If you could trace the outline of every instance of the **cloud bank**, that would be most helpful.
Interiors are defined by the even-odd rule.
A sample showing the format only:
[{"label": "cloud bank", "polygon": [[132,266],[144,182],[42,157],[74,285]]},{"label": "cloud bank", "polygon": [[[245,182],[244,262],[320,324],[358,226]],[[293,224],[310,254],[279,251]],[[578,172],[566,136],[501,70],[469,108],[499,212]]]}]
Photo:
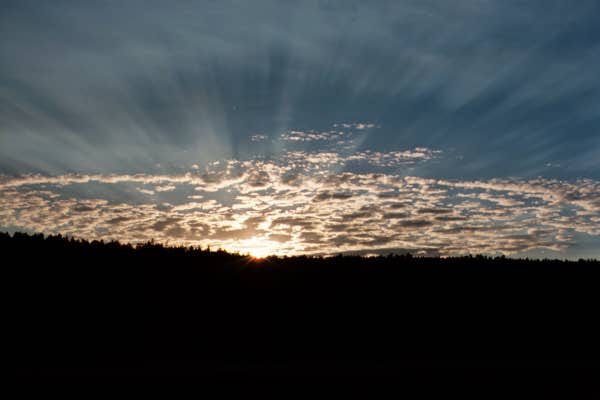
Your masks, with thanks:
[{"label": "cloud bank", "polygon": [[[92,175],[71,174],[56,176],[27,175],[3,179],[0,183],[0,226],[24,230],[68,234],[85,238],[117,239],[135,243],[153,239],[174,244],[209,246],[256,254],[332,254],[340,252],[354,252],[380,254],[395,251],[431,255],[455,255],[468,253],[519,254],[540,250],[563,251],[575,244],[577,235],[600,236],[600,182],[584,179],[572,182],[549,179],[444,180],[402,175],[396,166],[430,160],[437,152],[425,148],[396,152],[360,152],[355,154],[290,152],[276,159],[226,160],[209,164],[202,169],[171,175],[132,174]],[[382,172],[363,172],[350,168],[355,160],[384,167]],[[120,197],[109,199],[94,194],[93,185],[105,185],[100,193],[118,192]]]}]

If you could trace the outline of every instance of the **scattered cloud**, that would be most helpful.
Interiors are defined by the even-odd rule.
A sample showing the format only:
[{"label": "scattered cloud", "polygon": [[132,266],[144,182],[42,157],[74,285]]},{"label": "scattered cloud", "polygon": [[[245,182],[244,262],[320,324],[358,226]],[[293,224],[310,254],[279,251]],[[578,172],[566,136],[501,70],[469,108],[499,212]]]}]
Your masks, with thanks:
[{"label": "scattered cloud", "polygon": [[[33,231],[61,233],[90,238],[117,239],[132,242],[146,241],[152,238],[165,242],[217,247],[246,252],[289,254],[328,254],[340,252],[385,253],[394,248],[421,254],[452,255],[470,253],[513,254],[542,249],[561,251],[572,245],[577,234],[600,236],[600,182],[588,179],[569,182],[549,179],[442,180],[397,174],[396,166],[405,162],[420,162],[436,156],[437,151],[421,148],[399,152],[365,152],[348,155],[332,152],[289,152],[274,160],[260,159],[219,161],[183,174],[163,175],[132,174],[94,175],[70,174],[55,176],[29,175],[1,178],[0,183],[0,226]],[[92,197],[83,189],[94,184],[111,185],[118,194],[118,188],[131,186],[148,195],[135,203],[124,194],[121,200]],[[354,161],[362,161],[384,169],[378,173],[339,168],[351,166]],[[158,198],[165,192],[174,199],[166,203]],[[152,189],[137,187],[148,184]]]},{"label": "scattered cloud", "polygon": [[363,130],[376,128],[378,127],[376,124],[372,123],[337,123],[333,125],[333,127],[350,129]]},{"label": "scattered cloud", "polygon": [[258,133],[250,136],[250,140],[256,142],[260,142],[264,141],[268,139],[268,136],[263,134]]},{"label": "scattered cloud", "polygon": [[136,189],[141,193],[148,195],[155,195],[155,191],[147,189],[141,188]]},{"label": "scattered cloud", "polygon": [[299,142],[322,141],[339,141],[352,136],[350,132],[337,131],[333,130],[324,132],[317,132],[311,131],[307,132],[295,130],[291,130],[281,135],[280,134],[280,139],[286,141]]},{"label": "scattered cloud", "polygon": [[322,145],[329,144],[342,145],[350,145],[355,143],[355,138],[364,135],[365,131],[378,127],[378,126],[372,123],[337,123],[332,125],[333,129],[321,131],[317,131],[311,130],[307,131],[299,130],[290,130],[280,135],[279,140],[286,142],[298,143],[309,142],[317,142]]},{"label": "scattered cloud", "polygon": [[377,166],[393,167],[401,165],[409,164],[417,160],[429,160],[435,157],[442,152],[438,150],[432,150],[425,148],[415,148],[414,150],[402,151],[378,152],[367,150],[363,152],[353,154],[347,158],[347,161],[367,162],[372,165]]},{"label": "scattered cloud", "polygon": [[165,192],[172,191],[176,189],[176,186],[172,185],[165,185],[163,186],[157,186],[153,189],[157,192]]}]

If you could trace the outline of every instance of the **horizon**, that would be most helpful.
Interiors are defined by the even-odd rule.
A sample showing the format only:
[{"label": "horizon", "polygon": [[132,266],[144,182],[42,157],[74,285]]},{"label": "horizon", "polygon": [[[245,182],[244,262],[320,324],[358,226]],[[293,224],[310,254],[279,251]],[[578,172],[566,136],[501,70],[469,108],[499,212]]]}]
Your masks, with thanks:
[{"label": "horizon", "polygon": [[112,244],[137,250],[149,246],[158,247],[166,251],[173,250],[183,250],[202,253],[224,253],[235,257],[250,258],[258,262],[290,258],[309,258],[313,259],[344,258],[357,258],[361,259],[380,258],[384,259],[390,257],[406,259],[446,259],[450,260],[475,259],[517,261],[536,262],[567,262],[571,263],[582,262],[589,262],[598,263],[600,260],[595,258],[581,258],[577,259],[514,257],[499,254],[493,255],[467,253],[460,255],[446,256],[414,255],[410,252],[404,253],[393,253],[395,252],[377,254],[344,252],[335,253],[288,255],[267,254],[262,256],[257,256],[250,253],[244,253],[237,251],[230,251],[226,249],[196,246],[192,245],[186,246],[179,244],[164,243],[151,239],[145,242],[132,243],[115,240],[105,241],[101,239],[88,240],[84,238],[59,234],[51,234],[19,232],[8,233],[0,231],[0,236],[5,235],[14,240],[15,236],[24,236],[29,239],[41,236],[44,241],[57,239],[87,245],[99,244],[103,246]]},{"label": "horizon", "polygon": [[80,239],[143,243],[151,240],[175,245],[220,248],[257,257],[353,253],[367,255],[406,254],[431,257],[453,257],[464,253],[538,259],[600,259],[600,81],[595,66],[600,65],[600,3],[590,0],[569,4],[558,1],[505,2],[462,0],[449,4],[433,1],[384,1],[374,6],[356,1],[314,0],[291,6],[268,0],[180,2],[175,6],[158,1],[102,2],[57,1],[47,4],[28,0],[4,2],[0,20],[0,231],[71,235]]}]

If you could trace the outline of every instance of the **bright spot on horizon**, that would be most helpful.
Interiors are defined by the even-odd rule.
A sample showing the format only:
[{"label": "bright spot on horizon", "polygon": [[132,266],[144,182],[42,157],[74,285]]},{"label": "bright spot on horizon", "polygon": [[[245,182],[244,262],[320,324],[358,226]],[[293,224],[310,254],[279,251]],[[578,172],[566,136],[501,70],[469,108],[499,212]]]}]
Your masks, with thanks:
[{"label": "bright spot on horizon", "polygon": [[275,255],[280,255],[278,249],[279,247],[277,243],[259,238],[255,238],[240,240],[230,248],[231,251],[238,252],[242,254],[249,254],[252,258],[262,259],[268,256]]}]

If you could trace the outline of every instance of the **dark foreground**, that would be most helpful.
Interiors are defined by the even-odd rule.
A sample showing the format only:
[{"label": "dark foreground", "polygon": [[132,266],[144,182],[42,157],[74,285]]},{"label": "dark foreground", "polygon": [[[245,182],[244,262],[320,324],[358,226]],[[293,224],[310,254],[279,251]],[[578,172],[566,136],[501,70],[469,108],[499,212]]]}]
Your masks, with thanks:
[{"label": "dark foreground", "polygon": [[127,375],[190,375],[221,378],[273,378],[295,376],[393,376],[411,368],[450,367],[473,368],[567,368],[581,375],[599,366],[598,291],[600,268],[599,262],[523,261],[485,258],[423,259],[401,256],[367,259],[355,257],[270,259],[258,261],[240,255],[147,245],[140,247],[69,241],[64,238],[0,234],[0,247],[8,270],[9,304],[14,316],[14,363],[18,375]]}]

